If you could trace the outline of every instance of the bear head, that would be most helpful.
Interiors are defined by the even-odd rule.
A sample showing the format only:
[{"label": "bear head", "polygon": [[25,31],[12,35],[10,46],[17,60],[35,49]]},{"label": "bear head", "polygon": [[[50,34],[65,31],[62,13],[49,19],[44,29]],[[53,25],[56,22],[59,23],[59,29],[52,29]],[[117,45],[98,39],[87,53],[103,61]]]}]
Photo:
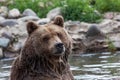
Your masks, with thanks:
[{"label": "bear head", "polygon": [[30,45],[27,46],[32,46],[32,47],[34,50],[34,54],[37,54],[39,56],[49,56],[47,55],[52,56],[62,56],[66,55],[67,52],[67,56],[70,52],[71,48],[71,37],[70,37],[65,29],[64,24],[64,20],[62,16],[56,16],[53,22],[50,23],[45,25],[37,25],[36,23],[32,22],[33,21],[27,23],[27,31],[29,35],[26,42]]}]

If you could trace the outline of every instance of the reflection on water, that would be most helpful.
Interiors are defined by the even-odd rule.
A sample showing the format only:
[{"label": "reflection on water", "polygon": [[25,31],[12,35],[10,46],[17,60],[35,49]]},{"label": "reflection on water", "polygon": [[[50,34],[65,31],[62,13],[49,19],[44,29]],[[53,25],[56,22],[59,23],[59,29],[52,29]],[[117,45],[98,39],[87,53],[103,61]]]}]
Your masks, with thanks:
[{"label": "reflection on water", "polygon": [[73,70],[73,75],[74,73],[75,80],[120,80],[120,76],[119,78],[120,74],[120,52],[118,52],[114,54],[107,52],[105,53],[98,53],[92,54],[94,53],[90,54],[85,54],[75,57],[70,57],[70,64],[72,65],[71,69]]},{"label": "reflection on water", "polygon": [[0,60],[0,80],[8,80],[8,77],[10,73],[11,64],[14,58],[10,58],[8,59],[4,59]]},{"label": "reflection on water", "polygon": [[[84,54],[77,56],[79,55],[75,56],[71,56],[69,60],[69,61],[71,65],[71,69],[73,72],[75,79],[76,80],[120,80],[120,76],[119,78],[120,74],[120,52],[118,52],[114,54],[107,52],[105,53],[94,53]],[[0,60],[0,80],[8,80],[8,77],[10,73],[11,64],[13,60],[13,58],[9,58],[11,59],[4,59]]]}]

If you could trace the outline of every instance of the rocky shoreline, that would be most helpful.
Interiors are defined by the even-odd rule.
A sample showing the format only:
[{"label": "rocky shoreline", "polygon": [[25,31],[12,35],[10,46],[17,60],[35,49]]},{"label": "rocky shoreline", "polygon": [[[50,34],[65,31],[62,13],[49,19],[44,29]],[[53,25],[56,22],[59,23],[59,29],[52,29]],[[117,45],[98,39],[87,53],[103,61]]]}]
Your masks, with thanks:
[{"label": "rocky shoreline", "polygon": [[[109,51],[113,52],[118,51],[120,50],[120,13],[116,13],[110,12],[104,14],[104,19],[99,23],[88,23],[77,21],[67,21],[65,22],[65,26],[69,33],[72,37],[73,41],[73,54],[87,53],[90,52],[100,52]],[[17,9],[15,8],[11,10],[8,10],[8,8],[4,6],[1,6],[0,9],[0,58],[7,57],[14,57],[18,55],[19,55],[19,53],[24,44],[25,40],[27,36],[26,27],[26,23],[30,20],[35,21],[37,24],[42,25],[43,25],[50,22],[52,19],[53,21],[54,16],[58,15],[62,15],[61,14],[60,8],[56,8],[52,10],[49,12],[48,13],[46,18],[39,18],[35,12],[33,10],[29,9],[24,10],[24,12],[22,13]]]}]

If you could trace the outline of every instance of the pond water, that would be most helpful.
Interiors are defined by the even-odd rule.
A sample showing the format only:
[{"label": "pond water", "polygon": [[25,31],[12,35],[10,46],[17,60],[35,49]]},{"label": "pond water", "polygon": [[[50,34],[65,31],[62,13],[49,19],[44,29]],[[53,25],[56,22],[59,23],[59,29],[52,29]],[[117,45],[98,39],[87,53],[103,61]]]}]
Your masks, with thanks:
[{"label": "pond water", "polygon": [[[73,72],[75,79],[76,80],[120,80],[120,76],[119,78],[120,74],[120,52],[114,53],[114,54],[109,52],[106,52],[102,53],[90,53],[84,54],[73,56],[72,55],[69,59],[69,61],[71,65],[71,69]],[[8,77],[10,73],[10,70],[11,64],[14,58],[8,58],[0,60],[0,80],[8,80]]]}]

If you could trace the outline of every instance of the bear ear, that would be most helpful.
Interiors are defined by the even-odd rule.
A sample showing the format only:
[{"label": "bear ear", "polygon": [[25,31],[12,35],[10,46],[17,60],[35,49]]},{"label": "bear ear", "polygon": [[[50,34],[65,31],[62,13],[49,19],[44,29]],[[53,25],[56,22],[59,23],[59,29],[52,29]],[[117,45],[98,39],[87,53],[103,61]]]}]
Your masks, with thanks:
[{"label": "bear ear", "polygon": [[63,17],[59,15],[60,16],[56,16],[53,23],[59,26],[64,27],[64,21]]},{"label": "bear ear", "polygon": [[27,30],[28,34],[30,34],[38,28],[37,24],[35,24],[35,23],[31,21],[27,23]]}]

